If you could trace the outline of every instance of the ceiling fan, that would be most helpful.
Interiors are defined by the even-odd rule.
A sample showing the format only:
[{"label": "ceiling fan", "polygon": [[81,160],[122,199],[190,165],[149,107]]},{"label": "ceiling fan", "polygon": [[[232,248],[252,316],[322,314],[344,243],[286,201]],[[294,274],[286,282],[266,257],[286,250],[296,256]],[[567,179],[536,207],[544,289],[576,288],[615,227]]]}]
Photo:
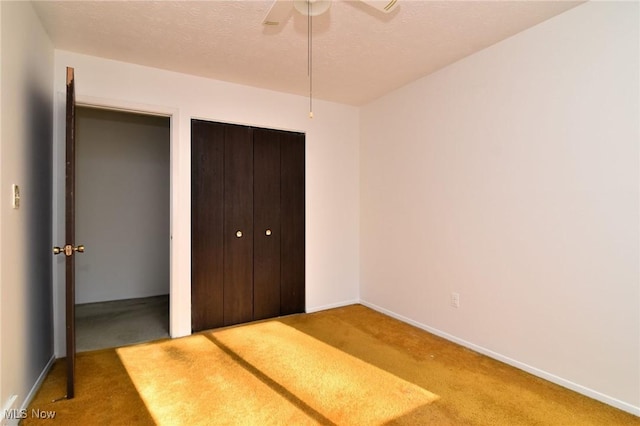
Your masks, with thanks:
[{"label": "ceiling fan", "polygon": [[[317,16],[326,12],[331,6],[332,0],[274,0],[273,4],[269,11],[263,20],[263,25],[275,26],[283,24],[290,15],[291,10],[295,8],[297,11],[306,16]],[[398,0],[358,0],[363,3],[385,13],[390,13],[397,5]]]}]

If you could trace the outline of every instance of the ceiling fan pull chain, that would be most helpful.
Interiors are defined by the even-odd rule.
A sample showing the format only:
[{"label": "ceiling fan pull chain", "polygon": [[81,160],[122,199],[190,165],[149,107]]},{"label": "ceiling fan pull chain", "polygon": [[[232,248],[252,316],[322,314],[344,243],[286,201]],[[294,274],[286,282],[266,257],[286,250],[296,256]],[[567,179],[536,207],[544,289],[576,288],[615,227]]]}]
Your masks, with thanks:
[{"label": "ceiling fan pull chain", "polygon": [[311,1],[309,0],[307,2],[308,12],[307,17],[308,15],[308,64],[309,86],[309,118],[313,118],[312,99],[312,83],[313,79],[312,72],[312,22],[313,18],[311,12]]},{"label": "ceiling fan pull chain", "polygon": [[312,18],[310,12],[310,1],[308,0],[307,3],[307,16],[308,32],[307,36],[308,36],[307,42],[308,54],[308,59],[307,63],[308,67],[308,75],[310,78],[311,74],[311,24],[312,26],[311,20]]}]

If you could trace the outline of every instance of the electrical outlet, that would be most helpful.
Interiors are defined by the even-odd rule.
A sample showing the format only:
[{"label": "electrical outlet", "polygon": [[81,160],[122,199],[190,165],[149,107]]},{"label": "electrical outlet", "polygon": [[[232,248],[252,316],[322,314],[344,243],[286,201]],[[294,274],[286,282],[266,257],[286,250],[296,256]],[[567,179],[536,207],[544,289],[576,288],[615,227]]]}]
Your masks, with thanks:
[{"label": "electrical outlet", "polygon": [[26,410],[21,410],[17,409],[17,402],[18,395],[12,395],[5,404],[0,415],[0,425],[5,426],[19,425],[19,420],[26,418]]},{"label": "electrical outlet", "polygon": [[455,308],[459,308],[460,306],[460,294],[456,292],[452,292],[450,302],[451,300],[451,306]]}]

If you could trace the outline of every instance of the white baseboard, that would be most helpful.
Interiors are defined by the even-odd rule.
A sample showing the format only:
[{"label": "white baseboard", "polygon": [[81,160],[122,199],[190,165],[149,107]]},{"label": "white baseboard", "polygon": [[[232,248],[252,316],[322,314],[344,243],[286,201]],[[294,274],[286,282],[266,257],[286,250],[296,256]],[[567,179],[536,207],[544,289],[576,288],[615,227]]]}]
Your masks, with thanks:
[{"label": "white baseboard", "polygon": [[510,358],[442,331],[418,322],[389,310],[368,302],[360,300],[359,303],[372,309],[409,324],[450,341],[512,366],[581,394],[637,416],[640,416],[640,407],[625,402],[586,387],[575,383],[545,371]]},{"label": "white baseboard", "polygon": [[355,299],[352,300],[344,301],[327,305],[320,306],[314,307],[307,307],[306,310],[307,313],[312,313],[331,309],[338,308],[355,304],[359,304],[361,300]]},{"label": "white baseboard", "polygon": [[45,366],[34,384],[19,408],[15,407],[19,396],[17,395],[12,395],[2,409],[2,413],[0,413],[0,425],[5,426],[18,426],[21,419],[17,417],[11,418],[6,418],[7,414],[10,410],[14,410],[18,413],[22,414],[26,413],[27,408],[33,399],[36,393],[42,384],[52,366],[55,361],[55,356],[52,356]]},{"label": "white baseboard", "polygon": [[54,363],[56,359],[55,355],[50,358],[50,359],[43,369],[38,378],[30,390],[23,402],[20,408],[22,409],[26,409],[32,401]]}]

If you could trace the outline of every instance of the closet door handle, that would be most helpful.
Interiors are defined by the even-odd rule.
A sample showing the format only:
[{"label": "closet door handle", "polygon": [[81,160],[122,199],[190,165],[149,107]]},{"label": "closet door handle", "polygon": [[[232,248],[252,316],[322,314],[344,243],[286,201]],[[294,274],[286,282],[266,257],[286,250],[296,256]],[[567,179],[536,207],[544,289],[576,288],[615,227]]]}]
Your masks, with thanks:
[{"label": "closet door handle", "polygon": [[267,236],[271,236],[272,234],[272,233],[271,229],[267,229],[265,232],[266,237]]},{"label": "closet door handle", "polygon": [[241,238],[243,235],[242,231],[238,230],[236,233],[236,237],[239,238]]}]

